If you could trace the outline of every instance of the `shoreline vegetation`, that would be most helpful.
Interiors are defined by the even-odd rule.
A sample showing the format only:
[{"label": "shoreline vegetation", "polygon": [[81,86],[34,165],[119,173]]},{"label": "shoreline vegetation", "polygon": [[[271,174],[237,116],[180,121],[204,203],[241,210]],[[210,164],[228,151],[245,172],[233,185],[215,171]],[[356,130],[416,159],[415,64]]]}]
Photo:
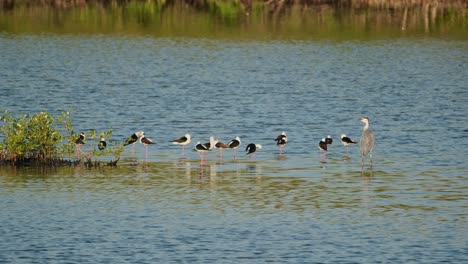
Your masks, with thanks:
[{"label": "shoreline vegetation", "polygon": [[25,33],[35,32],[104,34],[109,33],[145,35],[155,35],[165,37],[181,36],[190,37],[239,37],[256,38],[264,36],[299,38],[324,37],[337,35],[365,37],[376,35],[394,36],[403,34],[412,35],[431,34],[437,36],[447,36],[465,39],[468,28],[468,2],[464,0],[144,0],[0,0],[0,32]]},{"label": "shoreline vegetation", "polygon": [[[41,112],[34,114],[20,114],[16,116],[5,110],[0,117],[0,165],[25,166],[48,166],[52,167],[83,164],[87,167],[101,167],[101,161],[96,158],[100,157],[106,159],[105,165],[110,166],[116,166],[121,154],[123,150],[123,142],[118,145],[114,142],[108,142],[106,148],[99,148],[98,143],[102,140],[108,140],[112,134],[112,129],[105,131],[98,132],[94,130],[78,133],[74,133],[70,112],[65,112],[60,115],[55,117],[46,112]],[[95,147],[88,147],[86,152],[81,150],[81,144],[87,144]],[[82,134],[83,138],[79,139]]]},{"label": "shoreline vegetation", "polygon": [[362,7],[382,9],[389,9],[415,7],[429,7],[427,6],[446,8],[446,7],[461,8],[467,8],[468,3],[464,0],[0,0],[4,9],[11,9],[17,6],[25,5],[30,6],[36,5],[43,6],[52,6],[58,8],[67,8],[80,7],[90,5],[100,5],[104,6],[117,5],[126,5],[135,2],[143,2],[149,4],[155,4],[163,7],[168,5],[172,5],[179,2],[200,9],[206,8],[208,6],[221,6],[226,5],[243,7],[246,11],[257,5],[264,5],[271,8],[276,9],[286,8],[293,5],[298,5],[304,8],[325,5],[332,6],[338,8],[358,8]]}]

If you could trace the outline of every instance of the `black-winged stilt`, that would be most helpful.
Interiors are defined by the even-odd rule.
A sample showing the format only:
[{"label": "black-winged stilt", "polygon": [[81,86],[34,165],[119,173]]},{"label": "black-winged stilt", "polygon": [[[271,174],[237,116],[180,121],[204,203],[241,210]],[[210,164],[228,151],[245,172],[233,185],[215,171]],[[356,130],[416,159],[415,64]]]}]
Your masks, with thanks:
[{"label": "black-winged stilt", "polygon": [[103,150],[107,147],[107,144],[105,139],[103,138],[102,137],[98,143],[98,149],[102,151]]},{"label": "black-winged stilt", "polygon": [[222,142],[218,141],[215,145],[215,148],[217,148],[219,152],[220,157],[221,161],[223,159],[222,152],[225,149],[229,149],[230,147],[226,144]]},{"label": "black-winged stilt", "polygon": [[284,131],[279,135],[278,135],[276,139],[275,138],[276,143],[280,150],[280,154],[281,156],[283,152],[283,148],[286,146],[288,139],[286,133]]},{"label": "black-winged stilt", "polygon": [[199,153],[200,157],[200,162],[202,163],[204,159],[203,156],[203,154],[209,151],[209,147],[205,146],[205,145],[200,143],[200,141],[198,141],[195,146],[194,150]]},{"label": "black-winged stilt", "polygon": [[135,144],[138,140],[140,137],[144,136],[144,132],[142,131],[138,131],[133,134],[124,142],[123,146],[132,145],[132,153],[134,153],[135,148]]},{"label": "black-winged stilt", "polygon": [[322,138],[320,142],[319,143],[319,148],[321,151],[325,151],[326,152],[328,148],[328,144],[326,142],[326,138]]},{"label": "black-winged stilt", "polygon": [[75,145],[77,150],[77,157],[80,158],[81,152],[81,147],[85,144],[86,136],[84,132],[81,132],[79,136],[74,142]]},{"label": "black-winged stilt", "polygon": [[348,149],[350,145],[355,144],[357,143],[354,141],[345,134],[341,134],[341,141],[342,143],[346,148],[348,154]]},{"label": "black-winged stilt", "polygon": [[329,135],[325,138],[325,142],[329,145],[332,145],[333,141],[332,137]]},{"label": "black-winged stilt", "polygon": [[255,153],[257,149],[261,149],[262,147],[262,145],[258,144],[257,144],[252,143],[248,144],[245,150],[246,152],[246,154],[251,154],[251,160],[252,158],[255,154],[253,153]]},{"label": "black-winged stilt", "polygon": [[[204,159],[203,157],[203,154],[209,151],[214,148],[217,142],[218,141],[214,138],[216,137],[211,136],[209,142],[202,144],[198,141],[196,145],[194,150],[198,152],[200,156],[200,160],[202,164]],[[206,160],[208,160],[208,154],[205,159]]]},{"label": "black-winged stilt", "polygon": [[173,144],[182,146],[182,157],[184,157],[184,150],[185,146],[189,144],[191,141],[191,137],[188,133],[183,136],[177,139],[170,141]]},{"label": "black-winged stilt", "polygon": [[241,144],[241,140],[239,136],[236,136],[236,138],[232,140],[227,144],[229,148],[234,150],[234,159],[236,159],[237,149]]},{"label": "black-winged stilt", "polygon": [[142,135],[139,140],[139,142],[145,146],[145,155],[147,161],[148,159],[148,145],[156,144],[156,142],[155,142],[149,138],[144,135]]}]

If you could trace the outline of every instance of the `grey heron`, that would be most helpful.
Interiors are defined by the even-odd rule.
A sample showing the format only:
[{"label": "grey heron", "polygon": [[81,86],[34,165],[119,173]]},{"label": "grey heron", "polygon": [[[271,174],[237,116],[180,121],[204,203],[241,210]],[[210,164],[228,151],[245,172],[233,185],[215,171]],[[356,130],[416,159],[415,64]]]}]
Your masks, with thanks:
[{"label": "grey heron", "polygon": [[375,141],[375,137],[369,126],[369,118],[365,116],[359,119],[359,121],[364,123],[365,125],[363,129],[363,132],[360,139],[360,150],[362,158],[362,166],[364,166],[364,160],[367,155],[369,155],[370,161],[370,166],[372,169],[372,157]]}]

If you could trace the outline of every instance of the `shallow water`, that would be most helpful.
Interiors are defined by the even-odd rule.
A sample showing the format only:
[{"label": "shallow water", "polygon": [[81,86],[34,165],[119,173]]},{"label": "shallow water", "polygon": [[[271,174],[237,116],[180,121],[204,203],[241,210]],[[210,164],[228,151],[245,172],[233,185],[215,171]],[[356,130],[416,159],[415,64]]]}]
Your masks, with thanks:
[{"label": "shallow water", "polygon": [[[54,169],[0,168],[0,263],[86,262],[101,263],[207,262],[349,262],[357,263],[462,262],[467,260],[466,219],[467,157],[468,71],[468,44],[464,41],[433,40],[429,38],[362,41],[236,41],[207,39],[90,35],[14,35],[0,34],[0,107],[12,112],[34,113],[40,111],[59,112],[71,110],[75,129],[80,131],[113,129],[112,141],[119,142],[140,129],[159,143],[149,148],[149,157],[146,163],[143,145],[137,145],[134,154],[127,147],[118,167],[88,169],[80,167]],[[225,151],[222,161],[214,151],[206,164],[201,165],[191,143],[182,159],[180,148],[167,142],[190,132],[194,141],[207,142],[211,134],[226,142],[239,135],[243,143],[234,161],[232,151]],[[367,166],[362,174],[358,146],[349,147],[349,155],[339,141],[339,134],[344,133],[357,140],[363,127],[357,118],[368,114],[377,139],[372,172]],[[326,134],[336,139],[327,156],[319,153],[317,143]],[[273,140],[282,130],[288,132],[289,142],[281,157]],[[264,145],[252,161],[244,155],[243,147],[252,141]],[[95,148],[87,144],[84,152]]]}]

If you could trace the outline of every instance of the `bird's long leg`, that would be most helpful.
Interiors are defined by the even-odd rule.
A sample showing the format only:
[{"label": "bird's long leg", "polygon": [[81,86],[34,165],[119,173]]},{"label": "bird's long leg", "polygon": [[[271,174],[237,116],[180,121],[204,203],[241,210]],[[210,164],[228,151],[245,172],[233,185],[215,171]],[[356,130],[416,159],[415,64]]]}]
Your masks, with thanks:
[{"label": "bird's long leg", "polygon": [[182,145],[182,159],[184,156],[184,147],[186,146]]},{"label": "bird's long leg", "polygon": [[77,153],[77,158],[80,159],[81,153],[81,146],[80,145],[76,145]]},{"label": "bird's long leg", "polygon": [[364,171],[364,156],[362,156],[361,163],[362,174]]},{"label": "bird's long leg", "polygon": [[146,144],[145,149],[145,153],[146,161],[148,161],[148,147]]},{"label": "bird's long leg", "polygon": [[131,152],[131,156],[134,157],[135,155],[135,144],[130,144],[132,145]]},{"label": "bird's long leg", "polygon": [[203,163],[203,152],[199,152],[200,160],[200,165],[204,164]]}]

